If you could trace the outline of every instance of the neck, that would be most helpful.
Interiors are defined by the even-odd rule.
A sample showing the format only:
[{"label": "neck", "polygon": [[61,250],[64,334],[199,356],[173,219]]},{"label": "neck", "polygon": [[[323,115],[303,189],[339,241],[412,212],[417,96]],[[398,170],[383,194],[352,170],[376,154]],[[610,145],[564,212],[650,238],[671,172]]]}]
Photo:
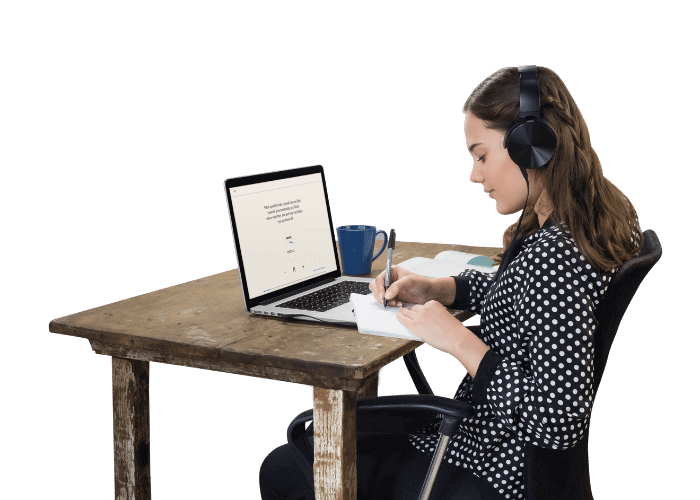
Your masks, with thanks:
[{"label": "neck", "polygon": [[544,190],[543,190],[538,198],[534,208],[535,213],[538,215],[538,219],[540,227],[542,227],[549,216],[552,212],[551,203],[547,194]]}]

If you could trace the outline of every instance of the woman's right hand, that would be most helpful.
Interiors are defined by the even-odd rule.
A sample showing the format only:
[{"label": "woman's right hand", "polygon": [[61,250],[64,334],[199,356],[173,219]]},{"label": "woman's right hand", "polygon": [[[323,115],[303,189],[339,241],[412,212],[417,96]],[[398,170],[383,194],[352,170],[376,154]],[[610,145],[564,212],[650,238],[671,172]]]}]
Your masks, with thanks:
[{"label": "woman's right hand", "polygon": [[396,306],[400,306],[404,303],[410,303],[423,304],[436,298],[432,296],[433,294],[433,279],[411,272],[400,267],[392,266],[391,271],[391,284],[385,292],[385,279],[386,271],[383,271],[374,281],[370,283],[369,287],[378,302],[383,303],[386,291],[387,297],[387,305]]}]

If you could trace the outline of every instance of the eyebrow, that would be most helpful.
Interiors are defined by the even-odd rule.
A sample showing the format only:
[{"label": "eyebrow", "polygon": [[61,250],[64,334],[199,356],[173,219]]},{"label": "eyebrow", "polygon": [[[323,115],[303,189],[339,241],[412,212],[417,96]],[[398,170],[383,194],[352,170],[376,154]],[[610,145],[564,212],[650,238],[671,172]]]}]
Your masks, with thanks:
[{"label": "eyebrow", "polygon": [[475,144],[470,145],[468,149],[470,153],[472,153],[475,147],[483,144],[481,143],[475,143]]}]

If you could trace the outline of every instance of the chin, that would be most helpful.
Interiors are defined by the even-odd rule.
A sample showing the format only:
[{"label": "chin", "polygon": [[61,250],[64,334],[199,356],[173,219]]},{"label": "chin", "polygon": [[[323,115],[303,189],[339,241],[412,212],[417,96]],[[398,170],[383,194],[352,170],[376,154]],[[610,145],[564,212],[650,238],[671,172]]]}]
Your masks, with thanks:
[{"label": "chin", "polygon": [[509,207],[503,209],[498,203],[496,208],[498,213],[502,215],[510,215],[520,211],[522,208],[518,209]]},{"label": "chin", "polygon": [[525,205],[526,201],[527,200],[523,199],[516,203],[512,203],[509,205],[505,205],[501,202],[497,201],[496,209],[499,214],[504,215],[510,215],[521,212]]}]

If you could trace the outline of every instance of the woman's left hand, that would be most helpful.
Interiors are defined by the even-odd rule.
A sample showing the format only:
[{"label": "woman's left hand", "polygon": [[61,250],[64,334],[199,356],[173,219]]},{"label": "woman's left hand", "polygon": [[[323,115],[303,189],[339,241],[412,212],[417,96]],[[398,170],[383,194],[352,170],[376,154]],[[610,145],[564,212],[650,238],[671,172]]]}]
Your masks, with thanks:
[{"label": "woman's left hand", "polygon": [[425,342],[446,353],[454,355],[459,341],[470,332],[440,303],[432,300],[424,304],[417,304],[409,309],[401,307],[397,313],[397,320]]}]

